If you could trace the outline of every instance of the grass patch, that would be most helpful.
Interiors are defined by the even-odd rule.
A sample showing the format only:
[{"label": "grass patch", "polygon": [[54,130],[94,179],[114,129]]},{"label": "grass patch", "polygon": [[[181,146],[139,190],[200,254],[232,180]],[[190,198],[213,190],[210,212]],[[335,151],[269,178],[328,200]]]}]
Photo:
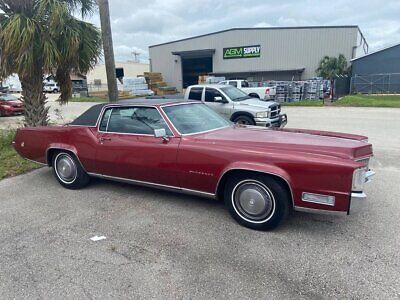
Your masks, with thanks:
[{"label": "grass patch", "polygon": [[304,106],[308,107],[313,106],[323,106],[323,101],[321,100],[301,100],[303,101],[295,102],[285,102],[280,105],[285,106]]},{"label": "grass patch", "polygon": [[12,146],[12,142],[16,131],[10,130],[0,131],[0,180],[9,177],[24,173],[29,171],[40,167],[40,165],[30,161],[24,159],[16,152]]},{"label": "grass patch", "polygon": [[348,95],[334,102],[333,105],[338,106],[344,106],[365,107],[389,107],[400,108],[400,95]]}]

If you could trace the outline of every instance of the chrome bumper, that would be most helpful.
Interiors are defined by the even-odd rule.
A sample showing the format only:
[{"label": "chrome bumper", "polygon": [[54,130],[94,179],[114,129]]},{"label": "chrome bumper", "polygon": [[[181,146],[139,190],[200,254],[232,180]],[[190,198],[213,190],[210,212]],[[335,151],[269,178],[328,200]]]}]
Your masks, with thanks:
[{"label": "chrome bumper", "polygon": [[[350,203],[349,207],[348,214],[350,214],[350,212],[356,212],[360,210],[363,204],[363,199],[364,201],[367,197],[367,195],[363,192],[352,192],[351,195]],[[375,172],[371,170],[368,170],[366,173],[365,179],[365,183],[367,183],[371,181],[373,176],[375,175]]]}]

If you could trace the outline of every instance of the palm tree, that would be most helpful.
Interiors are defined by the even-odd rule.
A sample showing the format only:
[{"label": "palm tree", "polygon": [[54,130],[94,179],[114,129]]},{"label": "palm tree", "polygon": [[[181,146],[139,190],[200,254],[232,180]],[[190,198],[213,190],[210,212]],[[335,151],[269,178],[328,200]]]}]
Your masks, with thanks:
[{"label": "palm tree", "polygon": [[326,79],[332,79],[339,75],[344,75],[348,73],[347,61],[344,55],[340,53],[338,57],[332,57],[326,56],[320,61],[319,66],[317,70],[317,75]]},{"label": "palm tree", "polygon": [[333,97],[333,92],[334,78],[340,75],[344,75],[348,74],[349,70],[347,66],[347,60],[343,54],[339,54],[339,57],[332,57],[326,56],[320,61],[318,69],[316,71],[318,76],[330,80],[330,99],[334,98]]},{"label": "palm tree", "polygon": [[74,17],[73,13],[79,10],[83,18],[88,14],[94,11],[95,5],[94,0],[0,0],[0,63],[0,79],[16,72],[19,76],[23,90],[22,95],[26,106],[25,119],[25,125],[30,126],[48,125],[48,110],[42,88],[43,74],[54,74],[61,87],[60,103],[65,103],[71,95],[71,85],[70,72],[85,74],[90,68],[94,66],[101,52],[100,31],[91,24]]}]

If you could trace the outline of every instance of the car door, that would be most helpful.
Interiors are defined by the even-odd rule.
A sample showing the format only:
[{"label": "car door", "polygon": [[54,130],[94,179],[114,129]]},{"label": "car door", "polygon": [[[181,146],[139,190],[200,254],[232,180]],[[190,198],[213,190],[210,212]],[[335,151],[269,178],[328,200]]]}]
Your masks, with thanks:
[{"label": "car door", "polygon": [[[211,108],[229,120],[232,113],[233,106],[231,102],[220,92],[216,89],[207,87],[205,90],[204,99],[204,103]],[[225,103],[223,102],[218,102],[214,99],[217,97],[221,97],[223,101],[227,101]]]},{"label": "car door", "polygon": [[[103,114],[98,129],[98,145],[96,153],[96,170],[99,174],[108,176],[172,186],[178,186],[176,171],[176,159],[180,138],[174,136],[172,132],[156,107],[129,106],[127,107],[111,107],[106,109]],[[165,128],[168,138],[156,138],[154,135],[154,129]]]}]

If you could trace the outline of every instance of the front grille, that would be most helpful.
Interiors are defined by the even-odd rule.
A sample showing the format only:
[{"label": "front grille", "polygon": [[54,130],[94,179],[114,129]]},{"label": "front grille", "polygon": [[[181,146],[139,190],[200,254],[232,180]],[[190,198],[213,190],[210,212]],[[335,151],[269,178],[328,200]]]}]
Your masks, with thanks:
[{"label": "front grille", "polygon": [[279,116],[280,112],[281,108],[280,110],[280,105],[274,105],[270,107],[271,111],[270,118],[275,118]]}]

